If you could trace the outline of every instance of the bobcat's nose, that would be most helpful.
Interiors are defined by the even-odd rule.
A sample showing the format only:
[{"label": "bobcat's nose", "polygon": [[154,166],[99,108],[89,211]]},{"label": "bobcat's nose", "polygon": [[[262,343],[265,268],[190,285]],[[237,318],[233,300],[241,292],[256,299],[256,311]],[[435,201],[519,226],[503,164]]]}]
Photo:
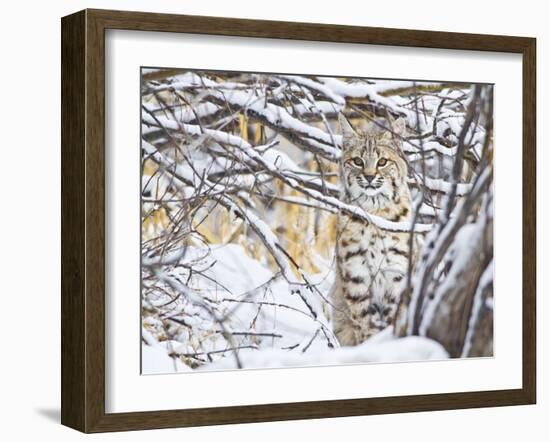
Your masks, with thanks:
[{"label": "bobcat's nose", "polygon": [[365,178],[369,184],[374,180],[375,176],[376,175],[365,175]]}]

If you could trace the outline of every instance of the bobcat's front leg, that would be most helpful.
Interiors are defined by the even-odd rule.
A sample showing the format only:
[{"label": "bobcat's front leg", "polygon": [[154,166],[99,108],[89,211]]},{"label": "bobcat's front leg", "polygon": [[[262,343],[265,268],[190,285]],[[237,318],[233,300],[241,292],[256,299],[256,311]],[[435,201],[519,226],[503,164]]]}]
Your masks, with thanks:
[{"label": "bobcat's front leg", "polygon": [[364,342],[379,331],[380,329],[377,323],[375,304],[370,296],[367,294],[365,299],[348,299],[348,306],[350,313],[350,321],[351,321],[354,334],[354,339],[357,344]]}]

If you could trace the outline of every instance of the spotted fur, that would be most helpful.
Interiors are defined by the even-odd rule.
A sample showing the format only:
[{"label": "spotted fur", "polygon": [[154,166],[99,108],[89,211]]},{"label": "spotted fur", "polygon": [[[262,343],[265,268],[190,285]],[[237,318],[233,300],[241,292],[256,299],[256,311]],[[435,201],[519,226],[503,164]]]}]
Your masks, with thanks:
[{"label": "spotted fur", "polygon": [[[336,253],[336,281],[332,292],[334,332],[342,345],[357,345],[394,322],[401,289],[408,268],[410,233],[386,231],[342,213],[338,215]],[[393,125],[393,131],[380,131],[372,127],[363,132],[356,132],[344,117],[340,116],[343,139],[343,150],[340,168],[340,177],[343,201],[360,207],[369,213],[393,221],[405,221],[411,217],[411,196],[407,181],[407,164],[401,155],[401,140],[391,132],[403,135],[405,128],[403,120],[397,120]]]}]

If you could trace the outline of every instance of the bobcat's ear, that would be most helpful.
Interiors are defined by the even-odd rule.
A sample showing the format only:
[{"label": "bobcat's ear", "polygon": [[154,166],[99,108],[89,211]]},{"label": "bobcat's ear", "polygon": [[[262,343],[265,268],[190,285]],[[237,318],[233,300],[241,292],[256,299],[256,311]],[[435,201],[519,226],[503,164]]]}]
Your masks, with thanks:
[{"label": "bobcat's ear", "polygon": [[342,135],[342,148],[345,149],[351,144],[353,139],[356,135],[355,131],[346,118],[342,113],[338,113],[338,118],[341,129]]},{"label": "bobcat's ear", "polygon": [[392,123],[392,128],[395,133],[403,137],[406,135],[407,128],[406,125],[406,121],[404,117],[400,117]]},{"label": "bobcat's ear", "polygon": [[[407,131],[406,122],[405,118],[399,116],[399,118],[390,122],[391,131],[387,130],[383,135],[383,139],[389,142],[393,141],[401,141],[401,137],[405,137]],[[393,135],[396,134],[397,136]]]}]

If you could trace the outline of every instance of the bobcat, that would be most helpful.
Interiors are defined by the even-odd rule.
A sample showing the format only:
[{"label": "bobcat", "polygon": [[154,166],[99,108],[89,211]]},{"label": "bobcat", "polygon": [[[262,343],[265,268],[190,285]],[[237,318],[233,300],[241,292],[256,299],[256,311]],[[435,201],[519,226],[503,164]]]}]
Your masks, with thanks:
[{"label": "bobcat", "polygon": [[[385,230],[340,212],[337,223],[336,260],[336,278],[332,293],[334,331],[341,345],[357,345],[391,324],[395,319],[402,282],[408,269],[410,233],[406,232],[396,232]],[[345,203],[358,206],[370,214],[379,216],[392,221],[406,221],[411,216],[411,195],[407,182],[407,164],[400,153],[402,140],[389,131],[379,131],[373,126],[363,132],[355,131],[341,113],[339,117],[343,138],[343,148],[340,166],[340,180],[342,188],[342,199]],[[405,125],[403,118],[392,123],[392,132],[404,135]],[[414,246],[414,255],[419,247]]]}]

